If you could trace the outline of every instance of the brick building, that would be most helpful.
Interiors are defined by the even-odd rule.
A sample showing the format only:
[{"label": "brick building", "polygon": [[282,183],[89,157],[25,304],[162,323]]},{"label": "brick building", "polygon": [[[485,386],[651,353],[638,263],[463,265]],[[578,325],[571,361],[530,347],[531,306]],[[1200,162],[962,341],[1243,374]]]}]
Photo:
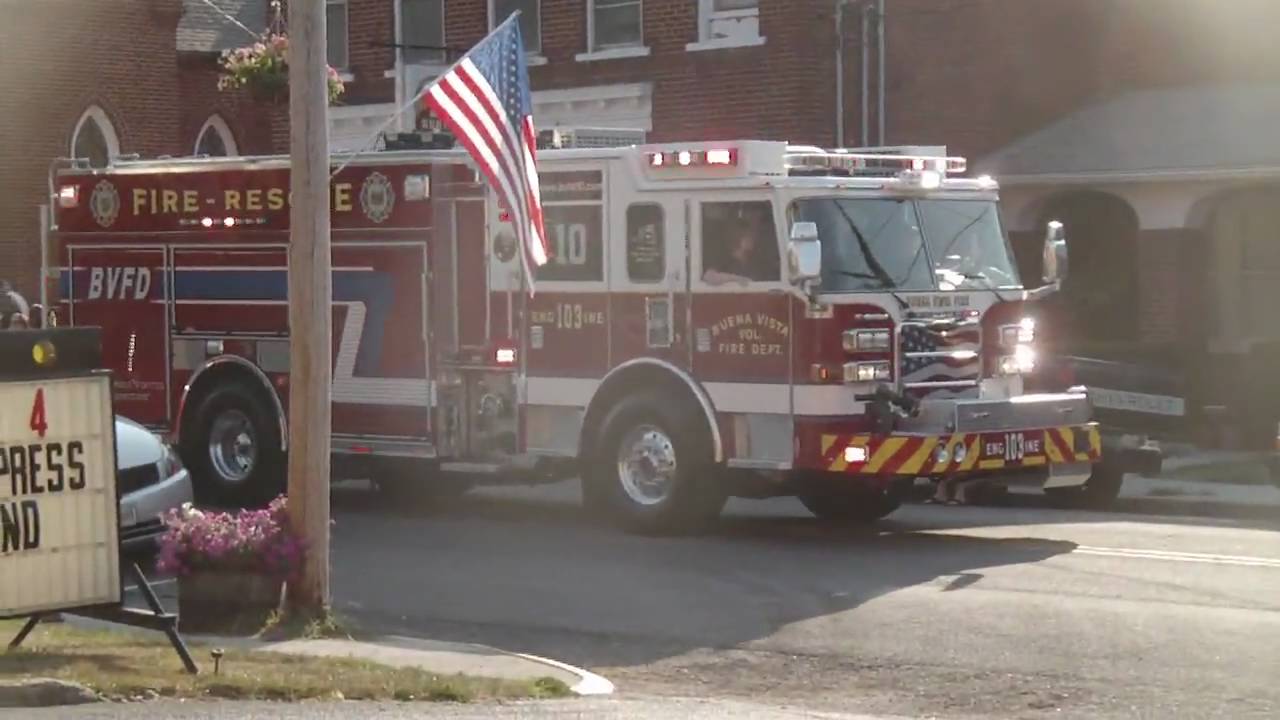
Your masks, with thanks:
[{"label": "brick building", "polygon": [[[1269,311],[1280,299],[1280,252],[1274,251],[1280,153],[1269,139],[1280,102],[1280,46],[1270,38],[1280,10],[1272,0],[773,0],[327,0],[330,62],[343,73],[348,93],[329,113],[334,150],[371,149],[378,129],[408,130],[416,120],[407,100],[511,11],[522,9],[537,126],[606,128],[615,139],[658,141],[751,136],[817,144],[942,144],[1003,180],[1007,217],[1027,277],[1038,275],[1036,247],[1046,219],[1065,221],[1073,258],[1073,276],[1063,299],[1076,325],[1062,328],[1079,350],[1177,363],[1178,369],[1211,379],[1260,377],[1224,368],[1266,364],[1280,324]],[[287,151],[287,107],[216,91],[217,52],[243,44],[273,20],[270,0],[119,0],[109,5],[43,0],[0,29],[0,65],[30,69],[0,79],[0,268],[30,292],[38,263],[38,214],[49,159],[69,154],[250,154]],[[1196,390],[1209,405],[1232,395],[1259,397],[1254,382]],[[76,48],[76,53],[44,53],[36,47]]]},{"label": "brick building", "polygon": [[[750,136],[817,144],[943,144],[1003,181],[1009,226],[1026,279],[1038,277],[1038,243],[1048,218],[1066,223],[1074,268],[1053,327],[1071,351],[1162,366],[1185,378],[1193,416],[1206,406],[1229,406],[1257,419],[1255,441],[1274,431],[1280,412],[1280,389],[1267,382],[1268,368],[1280,363],[1280,321],[1269,309],[1280,304],[1280,247],[1275,236],[1280,153],[1269,139],[1280,102],[1280,48],[1269,31],[1280,21],[1280,4],[1270,0],[842,0],[329,0],[332,38],[345,47],[331,56],[353,79],[349,105],[332,111],[335,146],[357,148],[422,86],[514,9],[520,8],[531,59],[536,124],[541,128],[582,126],[644,131],[613,136],[656,141]],[[406,130],[414,119],[406,113],[395,124]]]},{"label": "brick building", "polygon": [[53,159],[77,155],[105,162],[107,156],[133,152],[149,155],[176,153],[180,118],[174,35],[182,8],[180,0],[116,0],[111,3],[86,3],[81,0],[43,0],[37,4],[20,0],[0,0],[6,21],[0,25],[0,67],[5,71],[0,79],[0,277],[8,278],[29,298],[38,297],[37,278],[40,261],[40,206],[47,202],[49,165]]}]

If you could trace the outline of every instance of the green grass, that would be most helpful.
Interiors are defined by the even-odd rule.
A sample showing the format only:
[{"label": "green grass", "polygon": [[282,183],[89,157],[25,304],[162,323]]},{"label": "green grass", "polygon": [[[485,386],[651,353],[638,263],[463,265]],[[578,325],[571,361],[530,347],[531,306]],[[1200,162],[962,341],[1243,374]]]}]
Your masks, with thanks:
[{"label": "green grass", "polygon": [[[216,675],[209,645],[188,643],[202,671],[197,675],[188,675],[164,635],[82,629],[65,623],[40,624],[24,642],[22,648],[0,655],[0,677],[47,677],[79,682],[109,699],[148,697],[251,699],[294,701],[312,699],[432,701],[465,702],[490,699],[537,699],[563,697],[572,694],[564,683],[552,678],[523,681],[439,675],[418,669],[395,668],[355,659],[317,658],[258,651],[226,649]],[[0,621],[0,638],[12,638],[21,627],[21,621]],[[309,629],[322,634],[326,630],[323,623]]]}]

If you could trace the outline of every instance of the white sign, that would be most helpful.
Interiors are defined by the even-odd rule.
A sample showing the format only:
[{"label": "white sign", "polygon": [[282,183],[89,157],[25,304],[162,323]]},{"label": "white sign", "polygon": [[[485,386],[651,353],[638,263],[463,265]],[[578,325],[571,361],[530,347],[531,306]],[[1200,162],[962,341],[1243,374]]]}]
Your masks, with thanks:
[{"label": "white sign", "polygon": [[0,382],[0,578],[0,617],[13,617],[97,604],[119,603],[121,597],[114,419],[108,374],[88,377]]},{"label": "white sign", "polygon": [[1185,414],[1185,404],[1183,398],[1115,390],[1090,386],[1086,389],[1088,396],[1096,407],[1173,416],[1181,416]]}]

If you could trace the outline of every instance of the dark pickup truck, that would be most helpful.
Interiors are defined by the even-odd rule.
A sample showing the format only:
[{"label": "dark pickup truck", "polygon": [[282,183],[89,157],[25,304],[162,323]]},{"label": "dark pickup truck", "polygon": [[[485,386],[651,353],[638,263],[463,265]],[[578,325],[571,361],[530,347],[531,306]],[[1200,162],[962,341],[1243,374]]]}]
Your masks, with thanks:
[{"label": "dark pickup truck", "polygon": [[1040,391],[1059,391],[1082,386],[1094,406],[1094,416],[1102,429],[1103,457],[1085,487],[1051,489],[1047,491],[1057,504],[1075,507],[1106,507],[1118,496],[1126,473],[1154,476],[1161,471],[1162,455],[1158,442],[1186,436],[1188,405],[1183,377],[1178,372],[1143,364],[1062,355],[1043,358],[1036,374],[1028,380],[1029,389]]}]

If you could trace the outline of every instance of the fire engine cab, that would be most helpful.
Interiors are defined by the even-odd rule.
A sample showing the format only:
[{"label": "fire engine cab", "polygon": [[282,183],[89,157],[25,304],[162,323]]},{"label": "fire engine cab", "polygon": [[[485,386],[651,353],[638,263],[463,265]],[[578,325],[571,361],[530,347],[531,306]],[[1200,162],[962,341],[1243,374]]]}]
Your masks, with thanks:
[{"label": "fire engine cab", "polygon": [[[1084,486],[1101,451],[1098,432],[1084,393],[1026,394],[1022,377],[1035,367],[1035,327],[1023,314],[1038,292],[1023,289],[1001,221],[995,181],[961,177],[966,163],[938,148],[821,149],[765,140],[542,150],[538,173],[552,258],[526,286],[512,227],[464,153],[453,150],[385,151],[354,159],[332,178],[334,467],[362,464],[382,487],[431,491],[460,483],[532,483],[581,476],[585,506],[639,532],[689,529],[718,515],[727,497],[797,496],[821,519],[864,523],[894,511],[904,482],[974,477],[1055,487]],[[121,160],[102,170],[71,160],[54,166],[48,306],[66,323],[101,326],[119,413],[175,436],[204,498],[243,505],[258,504],[283,489],[287,441],[290,335],[287,321],[288,161],[286,157]],[[1045,243],[1048,292],[1066,260],[1061,226],[1051,223]]]}]

